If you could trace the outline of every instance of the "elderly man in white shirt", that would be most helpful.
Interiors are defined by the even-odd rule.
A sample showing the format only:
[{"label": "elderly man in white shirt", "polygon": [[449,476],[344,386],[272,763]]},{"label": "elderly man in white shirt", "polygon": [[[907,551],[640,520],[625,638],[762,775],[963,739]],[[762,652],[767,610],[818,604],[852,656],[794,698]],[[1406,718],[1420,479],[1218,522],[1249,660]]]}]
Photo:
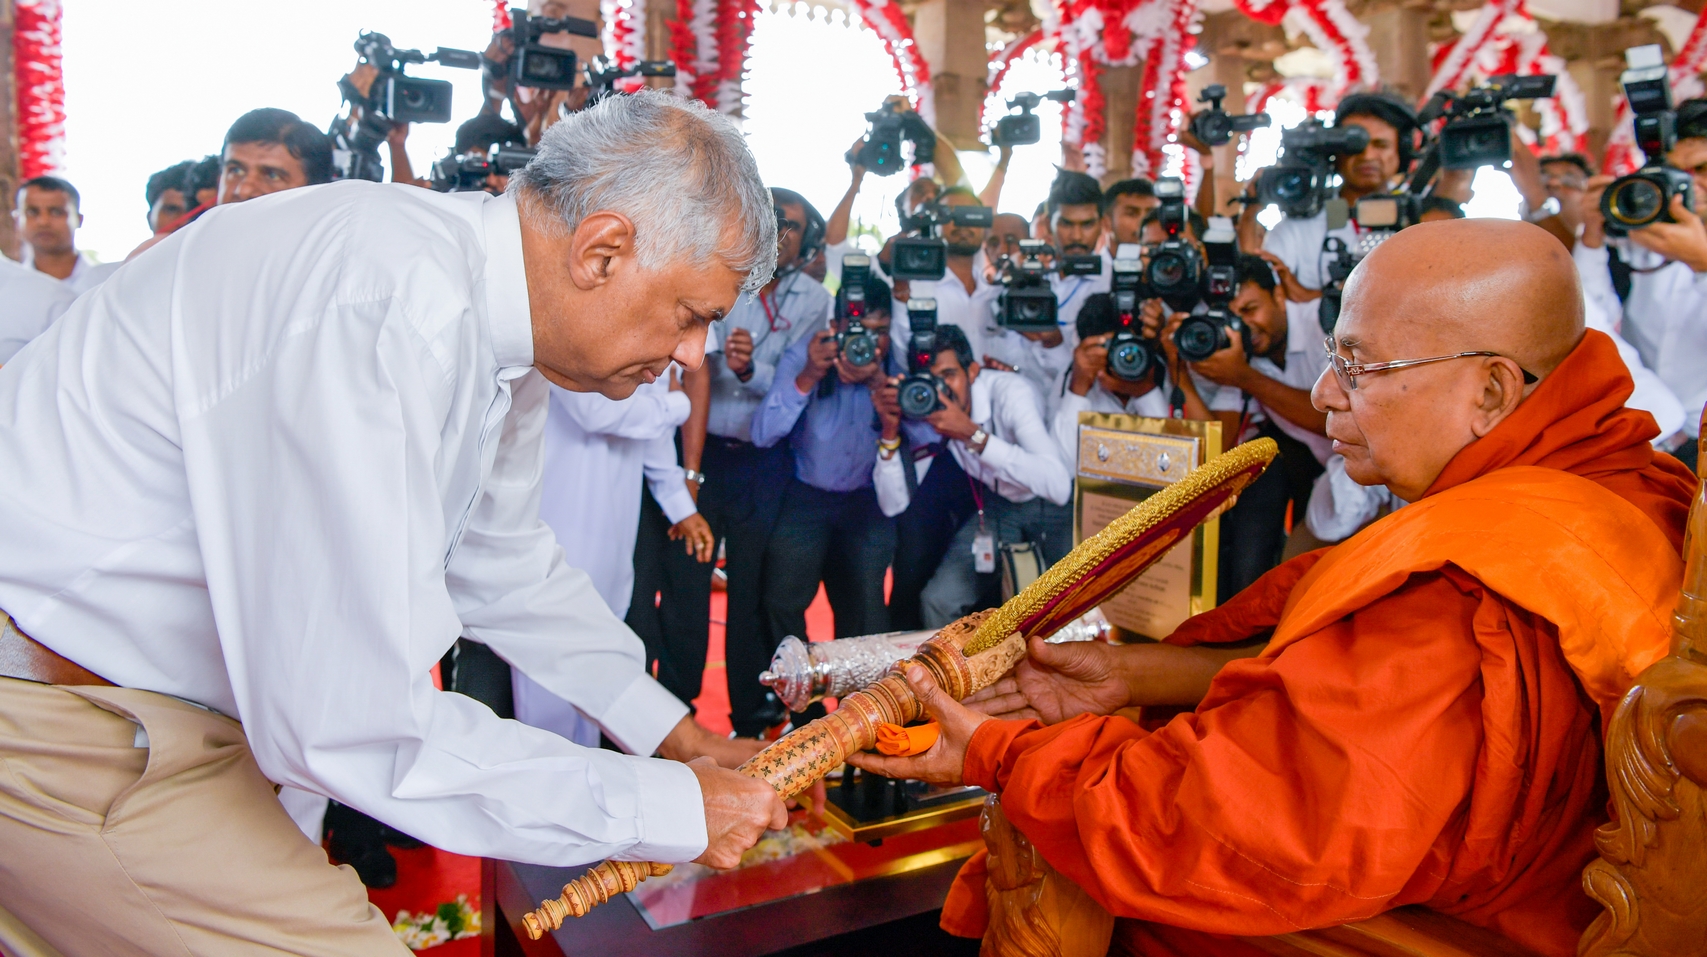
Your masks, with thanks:
[{"label": "elderly man in white shirt", "polygon": [[[621,398],[678,363],[699,366],[707,324],[771,274],[775,221],[754,162],[734,124],[692,102],[650,92],[608,99],[555,125],[504,197],[352,182],[291,191],[215,210],[122,268],[0,372],[0,644],[0,758],[11,772],[0,788],[0,897],[9,919],[61,953],[406,953],[351,872],[334,869],[283,813],[274,783],[331,797],[448,851],[559,866],[612,857],[730,865],[787,811],[770,787],[705,760],[687,764],[638,756],[691,757],[715,740],[642,670],[642,647],[563,554],[538,514],[548,384]],[[581,747],[550,733],[498,718],[472,698],[434,690],[430,666],[465,634],[586,712],[634,756]]]},{"label": "elderly man in white shirt", "polygon": [[64,284],[34,270],[0,257],[0,366],[10,362],[15,354],[39,335],[75,302],[77,293]]},{"label": "elderly man in white shirt", "polygon": [[[982,603],[991,606],[1000,601],[992,577],[978,578],[996,569],[975,559],[974,552],[987,549],[989,559],[1000,546],[1030,541],[1050,566],[1072,548],[1071,508],[1072,476],[1057,453],[1040,413],[1033,387],[1016,373],[980,369],[962,332],[956,326],[938,327],[936,355],[929,371],[940,379],[939,409],[925,419],[944,438],[950,454],[972,482],[977,511],[959,530],[921,594],[922,617],[926,628],[943,627]],[[907,456],[899,455],[901,418],[893,382],[876,400],[881,426],[878,456],[872,471],[879,507],[884,515],[896,516],[909,507],[912,491],[924,481],[936,459],[930,457],[914,460],[911,481],[906,473]]]}]

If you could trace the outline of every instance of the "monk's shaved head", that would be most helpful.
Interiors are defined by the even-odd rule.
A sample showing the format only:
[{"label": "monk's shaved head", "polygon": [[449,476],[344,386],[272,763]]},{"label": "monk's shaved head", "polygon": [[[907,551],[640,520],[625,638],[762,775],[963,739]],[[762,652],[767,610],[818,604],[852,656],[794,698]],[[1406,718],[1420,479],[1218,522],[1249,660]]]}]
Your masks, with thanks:
[{"label": "monk's shaved head", "polygon": [[1356,378],[1356,390],[1347,391],[1330,371],[1312,393],[1316,406],[1328,412],[1328,433],[1345,457],[1348,475],[1365,485],[1384,484],[1406,501],[1416,501],[1458,452],[1502,421],[1535,386],[1524,382],[1524,372],[1542,379],[1559,365],[1583,338],[1583,305],[1578,279],[1569,252],[1546,231],[1526,223],[1492,220],[1457,220],[1422,224],[1402,230],[1370,253],[1348,279],[1335,332],[1339,354],[1356,363],[1376,363],[1478,352],[1493,354],[1370,373]]}]

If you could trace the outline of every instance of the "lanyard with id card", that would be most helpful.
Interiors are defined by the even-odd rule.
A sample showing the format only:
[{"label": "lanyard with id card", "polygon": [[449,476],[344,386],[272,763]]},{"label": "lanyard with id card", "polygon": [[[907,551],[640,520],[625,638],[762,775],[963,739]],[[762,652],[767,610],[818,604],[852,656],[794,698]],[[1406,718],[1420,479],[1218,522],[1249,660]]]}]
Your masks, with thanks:
[{"label": "lanyard with id card", "polygon": [[994,536],[986,527],[981,491],[977,482],[969,474],[968,478],[977,511],[978,529],[973,539],[971,549],[974,559],[975,573],[993,573],[996,569]]}]

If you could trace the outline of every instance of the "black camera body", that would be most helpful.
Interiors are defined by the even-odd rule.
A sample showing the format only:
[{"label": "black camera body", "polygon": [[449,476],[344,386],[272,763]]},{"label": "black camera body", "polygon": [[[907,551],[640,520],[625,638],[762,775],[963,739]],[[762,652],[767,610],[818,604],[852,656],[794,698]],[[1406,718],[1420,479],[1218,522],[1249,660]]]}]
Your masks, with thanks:
[{"label": "black camera body", "polygon": [[1676,117],[1668,71],[1658,46],[1633,48],[1626,53],[1630,68],[1621,74],[1621,83],[1633,114],[1636,141],[1648,160],[1641,170],[1618,178],[1602,193],[1601,206],[1607,232],[1617,237],[1657,222],[1674,222],[1669,210],[1673,197],[1681,196],[1689,209],[1695,209],[1692,174],[1669,165],[1664,157],[1677,144]]},{"label": "black camera body", "polygon": [[1188,222],[1183,181],[1173,177],[1162,177],[1155,182],[1155,195],[1161,201],[1155,214],[1167,237],[1163,242],[1151,248],[1144,278],[1153,295],[1173,303],[1196,302],[1203,269],[1202,258],[1197,248],[1186,237]]},{"label": "black camera body", "polygon": [[513,48],[509,61],[509,78],[513,86],[558,90],[574,89],[577,79],[577,57],[572,50],[543,45],[539,40],[548,33],[563,33],[595,39],[599,37],[598,25],[592,21],[574,17],[550,18],[530,16],[524,8],[510,8],[511,25],[508,32]]},{"label": "black camera body", "polygon": [[886,102],[879,110],[863,114],[870,125],[865,142],[856,154],[847,156],[849,163],[858,165],[879,176],[889,176],[905,168],[908,164],[902,153],[902,141],[913,143],[913,164],[933,163],[936,142],[934,132],[917,113],[908,109],[900,102]]},{"label": "black camera body", "polygon": [[475,69],[480,68],[480,55],[471,51],[440,47],[433,54],[427,55],[418,50],[397,50],[386,35],[363,31],[354,45],[356,52],[378,71],[367,98],[364,113],[375,113],[392,123],[447,123],[452,117],[452,84],[447,81],[412,77],[405,74],[406,65],[433,62],[454,68]]},{"label": "black camera body", "polygon": [[843,257],[842,287],[843,293],[839,298],[844,327],[835,337],[841,357],[851,365],[863,367],[875,362],[878,356],[878,339],[866,329],[863,322],[867,315],[866,298],[866,287],[870,277],[871,262],[868,256],[850,254]]},{"label": "black camera body", "polygon": [[526,166],[537,153],[535,149],[506,144],[494,144],[489,150],[462,154],[453,153],[433,163],[430,174],[431,188],[441,192],[466,192],[487,190],[486,181],[492,175],[508,176]]},{"label": "black camera body", "polygon": [[631,77],[675,77],[677,72],[676,64],[670,60],[650,60],[640,61],[628,68],[621,68],[605,56],[596,56],[587,63],[585,70],[590,91],[586,103],[589,107],[610,96],[621,93],[616,87],[617,81]]},{"label": "black camera body", "polygon": [[1066,89],[1041,95],[1025,92],[1008,101],[1009,108],[1019,112],[1000,118],[997,122],[991,136],[992,144],[999,147],[1035,144],[1041,140],[1040,118],[1032,112],[1044,99],[1053,100],[1065,104],[1073,101],[1077,91]]},{"label": "black camera body", "polygon": [[1206,312],[1185,318],[1175,331],[1174,342],[1180,357],[1189,362],[1202,361],[1233,344],[1228,329],[1237,335],[1247,358],[1251,355],[1250,329],[1227,307],[1237,294],[1237,245],[1232,242],[1205,242],[1208,261],[1204,274],[1202,300],[1208,307]]},{"label": "black camera body", "polygon": [[1337,237],[1330,237],[1324,241],[1324,249],[1330,256],[1326,264],[1327,282],[1322,291],[1322,300],[1318,310],[1318,321],[1325,335],[1332,335],[1340,313],[1345,283],[1360,260],[1351,251],[1344,241]]},{"label": "black camera body", "polygon": [[1057,328],[1058,301],[1050,284],[1041,257],[1050,251],[1046,242],[1039,240],[1021,240],[1019,259],[1005,255],[998,261],[1004,291],[1000,296],[997,317],[998,326],[1019,331],[1047,331]]},{"label": "black camera body", "polygon": [[1369,142],[1367,131],[1356,125],[1328,127],[1311,117],[1292,129],[1282,130],[1282,154],[1278,163],[1259,172],[1257,187],[1259,200],[1263,205],[1276,204],[1287,217],[1307,219],[1318,215],[1329,196],[1335,161],[1338,157],[1355,155],[1367,149]]},{"label": "black camera body", "polygon": [[1199,97],[1199,102],[1209,104],[1209,108],[1194,115],[1190,123],[1190,130],[1195,137],[1207,146],[1216,147],[1226,145],[1235,133],[1243,133],[1270,126],[1271,119],[1267,113],[1236,115],[1227,113],[1221,103],[1227,95],[1227,89],[1221,84],[1212,84],[1204,88]]},{"label": "black camera body", "polygon": [[934,281],[942,279],[946,271],[947,244],[935,235],[941,226],[951,222],[959,226],[989,228],[993,223],[994,210],[980,206],[952,206],[932,202],[922,207],[912,215],[903,218],[902,228],[919,234],[896,239],[891,247],[890,276],[896,280],[917,281]]},{"label": "black camera body", "polygon": [[1106,367],[1110,374],[1125,381],[1137,381],[1156,376],[1165,364],[1157,343],[1153,340],[1142,336],[1138,315],[1140,303],[1149,296],[1144,283],[1142,261],[1135,256],[1122,255],[1133,247],[1127,247],[1118,252],[1113,264],[1111,279],[1111,295],[1119,320],[1119,327],[1108,342]]},{"label": "black camera body", "polygon": [[1447,91],[1437,92],[1418,114],[1418,123],[1425,126],[1444,116],[1445,122],[1438,135],[1439,165],[1444,169],[1465,170],[1491,165],[1500,168],[1510,161],[1510,134],[1513,115],[1503,104],[1508,101],[1552,97],[1557,77],[1549,74],[1522,76],[1503,74],[1489,78],[1487,82],[1460,95]]},{"label": "black camera body", "polygon": [[937,302],[933,299],[910,299],[907,305],[911,328],[908,356],[908,371],[898,388],[898,400],[902,414],[913,419],[922,419],[945,407],[939,395],[945,386],[942,379],[930,371],[936,356]]}]

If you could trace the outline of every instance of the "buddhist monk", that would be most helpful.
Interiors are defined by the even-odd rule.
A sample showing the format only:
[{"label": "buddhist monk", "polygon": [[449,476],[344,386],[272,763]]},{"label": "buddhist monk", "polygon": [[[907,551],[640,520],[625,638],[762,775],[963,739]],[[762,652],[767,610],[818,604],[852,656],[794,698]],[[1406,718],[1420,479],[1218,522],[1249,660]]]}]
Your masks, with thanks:
[{"label": "buddhist monk", "polygon": [[[1623,407],[1633,385],[1607,336],[1584,330],[1578,281],[1567,253],[1543,229],[1517,222],[1454,221],[1410,227],[1377,248],[1352,273],[1330,349],[1335,358],[1312,392],[1350,477],[1411,502],[1340,545],[1283,563],[1223,607],[1189,620],[1161,645],[1031,644],[1029,661],[973,703],[1005,721],[946,699],[916,667],[909,679],[943,729],[937,744],[919,757],[858,756],[856,765],[892,776],[974,784],[1000,793],[1005,814],[1054,867],[1119,918],[1117,946],[1141,953],[1256,953],[1245,943],[1193,934],[1270,935],[1364,919],[1401,905],[1422,904],[1492,930],[1543,955],[1570,955],[1596,909],[1579,887],[1605,807],[1600,732],[1618,698],[1642,669],[1666,653],[1693,475],[1647,443],[1659,433],[1650,415]],[[943,910],[947,930],[976,937],[987,921],[980,859],[972,861]],[[1132,705],[1196,704],[1153,732],[1110,712]]]}]

